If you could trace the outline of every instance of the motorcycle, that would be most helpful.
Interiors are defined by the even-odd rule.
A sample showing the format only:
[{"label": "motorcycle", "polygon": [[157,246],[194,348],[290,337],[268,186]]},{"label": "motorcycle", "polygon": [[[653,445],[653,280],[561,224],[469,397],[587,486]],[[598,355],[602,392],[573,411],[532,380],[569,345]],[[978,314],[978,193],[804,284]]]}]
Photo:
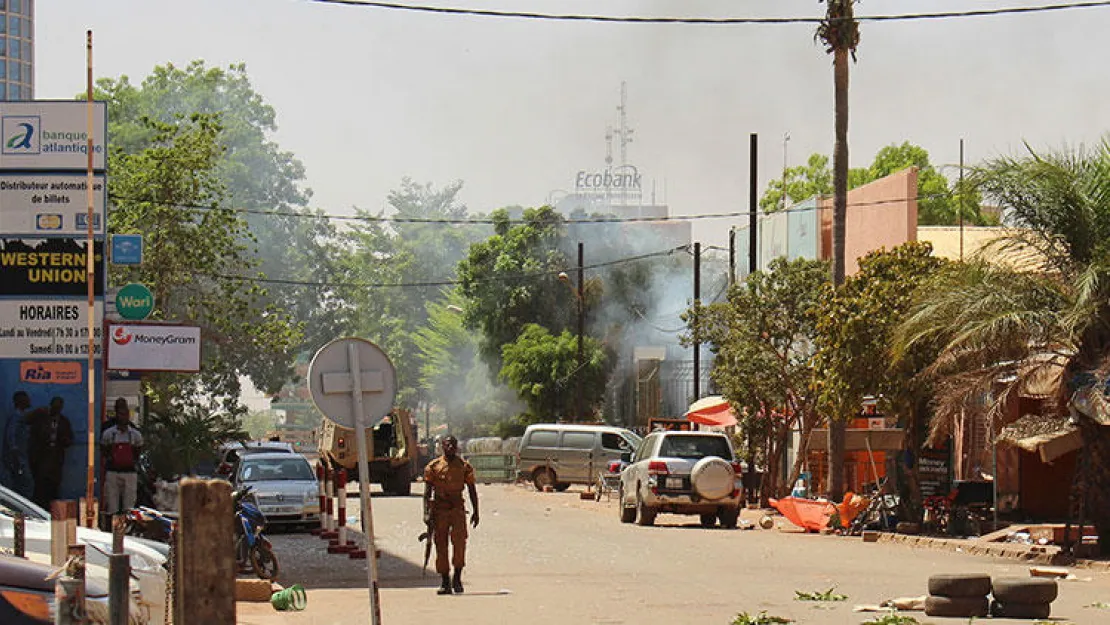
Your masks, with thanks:
[{"label": "motorcycle", "polygon": [[168,543],[176,524],[176,519],[156,509],[145,506],[139,506],[125,512],[124,516],[126,524],[126,534],[132,536]]},{"label": "motorcycle", "polygon": [[233,493],[233,499],[236,521],[236,540],[235,544],[237,564],[241,572],[251,570],[262,580],[275,580],[279,573],[278,561],[268,538],[262,534],[265,524],[265,518],[262,512],[250,499],[251,487],[247,486]]}]

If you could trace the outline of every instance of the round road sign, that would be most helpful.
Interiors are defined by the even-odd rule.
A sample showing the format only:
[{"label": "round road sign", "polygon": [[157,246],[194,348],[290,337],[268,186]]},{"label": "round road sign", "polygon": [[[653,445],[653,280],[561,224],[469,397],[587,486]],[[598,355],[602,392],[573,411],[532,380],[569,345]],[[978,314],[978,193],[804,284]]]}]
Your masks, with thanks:
[{"label": "round road sign", "polygon": [[[323,415],[337,424],[352,429],[356,428],[354,393],[356,384],[361,389],[362,409],[365,427],[370,427],[377,420],[385,416],[393,409],[396,392],[396,376],[394,368],[387,355],[375,344],[367,340],[355,337],[335,339],[320,349],[312,359],[308,373],[310,393],[314,403]],[[352,373],[352,364],[357,365],[358,371],[357,379]]]}]

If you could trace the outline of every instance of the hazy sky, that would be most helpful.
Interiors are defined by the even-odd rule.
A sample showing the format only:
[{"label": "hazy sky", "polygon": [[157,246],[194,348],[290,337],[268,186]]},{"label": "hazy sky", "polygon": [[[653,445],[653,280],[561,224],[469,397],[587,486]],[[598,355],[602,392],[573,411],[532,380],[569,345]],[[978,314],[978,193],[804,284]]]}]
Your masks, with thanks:
[{"label": "hazy sky", "polygon": [[[278,143],[304,161],[317,208],[347,214],[353,205],[377,210],[404,176],[440,184],[462,179],[462,199],[473,211],[544,203],[552,191],[572,189],[576,172],[603,165],[606,126],[615,124],[621,81],[627,81],[629,121],[635,132],[628,156],[678,216],[748,209],[748,134],[756,131],[760,139],[759,187],[782,172],[784,132],[789,132],[788,159],[793,166],[815,151],[831,153],[833,138],[832,61],[813,40],[813,25],[649,25],[535,21],[435,15],[322,4],[299,0],[39,0],[36,4],[36,97],[69,98],[84,88],[85,29],[94,30],[96,77],[128,75],[137,83],[156,65],[202,59],[215,66],[245,61],[254,86],[278,112]],[[1101,64],[1110,51],[1110,7],[1031,15],[862,24],[858,63],[852,67],[850,141],[852,166],[867,165],[882,145],[908,140],[926,147],[935,164],[956,164],[960,137],[964,137],[968,161],[1019,149],[1023,140],[1042,147],[1098,140],[1110,125],[1109,85]],[[814,0],[427,0],[428,4],[550,12],[706,16],[821,16],[825,7]],[[856,11],[865,15],[1054,3],[1062,0],[866,0]],[[695,237],[713,245],[725,242],[728,221],[706,220],[695,225]]]}]

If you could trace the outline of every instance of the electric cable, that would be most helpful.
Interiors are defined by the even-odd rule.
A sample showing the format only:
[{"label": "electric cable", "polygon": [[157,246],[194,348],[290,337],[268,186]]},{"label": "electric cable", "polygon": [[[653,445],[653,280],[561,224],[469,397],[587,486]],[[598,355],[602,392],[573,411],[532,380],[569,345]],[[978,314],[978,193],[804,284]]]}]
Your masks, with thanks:
[{"label": "electric cable", "polygon": [[[627,16],[592,14],[565,14],[496,10],[410,4],[372,0],[308,0],[314,3],[377,9],[447,15],[495,18],[511,18],[548,21],[647,24],[726,25],[758,25],[815,24],[845,20],[850,18],[836,18],[829,20],[825,17],[703,17]],[[1110,0],[1101,0],[1020,7],[1005,7],[952,11],[855,16],[851,19],[859,22],[915,21],[1025,14],[1097,8],[1110,6]]]}]

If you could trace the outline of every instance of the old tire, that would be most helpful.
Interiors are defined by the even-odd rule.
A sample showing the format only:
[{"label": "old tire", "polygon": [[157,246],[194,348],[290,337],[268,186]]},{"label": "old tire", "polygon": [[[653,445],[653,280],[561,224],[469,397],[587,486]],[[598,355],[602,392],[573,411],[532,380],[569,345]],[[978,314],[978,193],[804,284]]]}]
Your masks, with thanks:
[{"label": "old tire", "polygon": [[927,596],[925,604],[925,614],[929,616],[966,618],[975,617],[986,617],[989,613],[990,603],[986,597],[961,597]]},{"label": "old tire", "polygon": [[1025,619],[1049,619],[1051,611],[1051,605],[1048,603],[1004,603],[996,600],[991,603],[991,615],[1000,618]]},{"label": "old tire", "polygon": [[536,470],[533,474],[532,482],[537,491],[544,492],[546,486],[550,486],[554,487],[555,481],[555,476],[554,472],[548,469],[542,468]]},{"label": "old tire", "polygon": [[621,522],[628,524],[635,522],[637,515],[637,509],[634,507],[629,507],[624,500],[623,490],[620,490],[618,497],[619,501],[620,517]]},{"label": "old tire", "polygon": [[731,465],[723,459],[713,456],[708,456],[698,461],[692,469],[690,478],[693,489],[702,497],[709,500],[719,500],[731,495],[735,487],[735,473]]},{"label": "old tire", "polygon": [[953,598],[982,598],[991,593],[992,585],[990,576],[982,574],[940,574],[930,576],[928,582],[928,595]]},{"label": "old tire", "polygon": [[726,529],[735,529],[737,526],[740,513],[740,508],[724,507],[718,511],[718,518],[722,527]]},{"label": "old tire", "polygon": [[637,495],[637,524],[643,526],[653,526],[657,513],[654,509],[644,503],[641,496]]},{"label": "old tire", "polygon": [[1033,577],[1002,577],[994,580],[992,593],[995,600],[1004,605],[1015,604],[1045,604],[1050,603],[1058,597],[1058,584],[1054,579]]},{"label": "old tire", "polygon": [[717,517],[715,513],[709,513],[705,514],[700,514],[700,522],[703,527],[710,528],[715,527],[717,521]]}]

